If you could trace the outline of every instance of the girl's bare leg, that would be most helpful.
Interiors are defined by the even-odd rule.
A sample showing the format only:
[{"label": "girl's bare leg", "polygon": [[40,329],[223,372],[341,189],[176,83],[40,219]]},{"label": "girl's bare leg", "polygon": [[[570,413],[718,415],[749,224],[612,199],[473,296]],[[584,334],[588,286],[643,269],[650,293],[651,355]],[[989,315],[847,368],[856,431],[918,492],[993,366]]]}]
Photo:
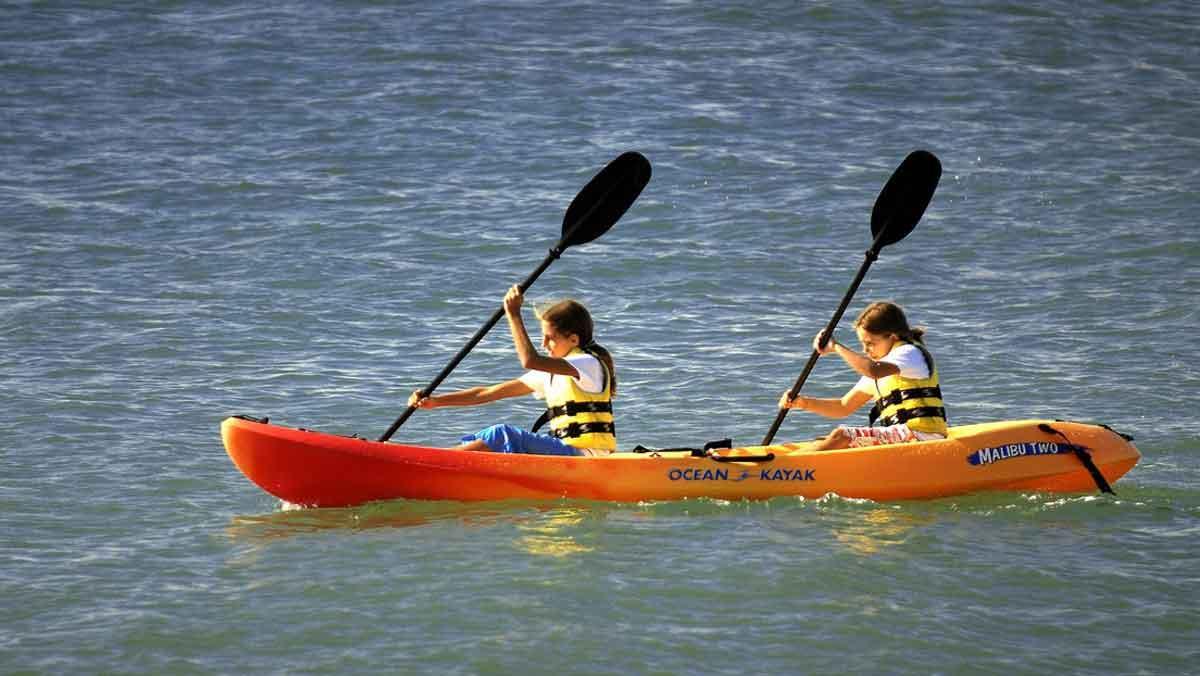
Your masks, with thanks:
[{"label": "girl's bare leg", "polygon": [[827,435],[817,440],[812,447],[812,450],[819,451],[844,449],[849,447],[851,440],[848,434],[840,428],[836,428]]}]

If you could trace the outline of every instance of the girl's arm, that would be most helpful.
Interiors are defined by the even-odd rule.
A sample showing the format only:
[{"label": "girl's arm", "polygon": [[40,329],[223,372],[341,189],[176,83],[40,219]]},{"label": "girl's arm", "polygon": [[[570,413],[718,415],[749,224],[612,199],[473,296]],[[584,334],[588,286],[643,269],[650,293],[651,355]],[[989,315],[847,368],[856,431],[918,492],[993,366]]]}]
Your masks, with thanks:
[{"label": "girl's arm", "polygon": [[530,394],[533,390],[519,379],[516,379],[489,386],[471,388],[439,395],[423,397],[420,390],[414,391],[410,396],[408,404],[420,408],[430,409],[447,406],[473,406],[507,398]]},{"label": "girl's arm", "polygon": [[841,357],[851,369],[861,375],[877,380],[900,373],[900,368],[894,364],[886,362],[876,361],[865,354],[853,350],[846,346],[839,344],[835,339],[831,338],[822,350],[820,340],[824,332],[823,331],[814,339],[813,346],[821,355],[835,353]]},{"label": "girl's arm", "polygon": [[504,299],[504,307],[517,356],[523,368],[568,376],[574,378],[579,378],[580,374],[567,360],[543,355],[538,353],[529,337],[521,316],[521,310],[523,295],[518,286],[514,285],[507,293]]},{"label": "girl's arm", "polygon": [[871,394],[856,389],[852,389],[839,399],[807,397],[800,395],[789,402],[787,398],[789,392],[784,392],[779,402],[780,408],[802,409],[829,418],[844,418],[872,399]]}]

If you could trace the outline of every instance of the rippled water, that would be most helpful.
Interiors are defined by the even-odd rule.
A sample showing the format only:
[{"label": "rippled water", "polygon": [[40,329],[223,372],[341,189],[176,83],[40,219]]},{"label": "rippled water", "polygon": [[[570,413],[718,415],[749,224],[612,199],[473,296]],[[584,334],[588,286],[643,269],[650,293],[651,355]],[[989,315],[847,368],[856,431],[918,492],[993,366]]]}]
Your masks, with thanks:
[{"label": "rippled water", "polygon": [[[771,4],[739,9],[690,4],[457,3],[413,6],[153,2],[102,9],[57,3],[10,3],[0,10],[0,402],[3,406],[0,672],[858,673],[1189,673],[1196,659],[1200,495],[1195,415],[1200,377],[1190,348],[1200,284],[1197,9],[1188,3]],[[568,251],[529,291],[533,301],[571,295],[589,304],[620,369],[622,446],[758,440],[863,259],[872,203],[894,166],[917,147],[937,153],[945,173],[923,222],[875,262],[849,310],[890,297],[928,328],[954,423],[1043,416],[1100,421],[1135,436],[1144,458],[1110,497],[1007,494],[890,505],[839,499],[647,504],[381,504],[346,510],[286,510],[240,475],[224,454],[216,427],[225,415],[250,412],[292,426],[377,436],[402,409],[408,392],[427,383],[556,241],[567,204],[596,171],[626,149],[646,154],[655,174],[636,206],[600,241]],[[528,424],[539,413],[533,400],[469,410],[420,412],[396,438],[442,445],[497,419]],[[518,370],[502,325],[448,379],[447,389],[509,379]],[[820,362],[804,392],[834,397],[853,381],[843,366]],[[831,424],[793,411],[778,438],[810,438]]]}]

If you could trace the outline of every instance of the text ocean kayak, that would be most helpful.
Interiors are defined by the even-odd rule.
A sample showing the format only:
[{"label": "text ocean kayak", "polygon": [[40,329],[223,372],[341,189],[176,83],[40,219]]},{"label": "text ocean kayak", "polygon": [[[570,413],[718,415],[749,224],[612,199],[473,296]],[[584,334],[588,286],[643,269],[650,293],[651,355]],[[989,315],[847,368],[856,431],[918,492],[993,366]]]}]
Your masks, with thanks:
[{"label": "text ocean kayak", "polygon": [[225,450],[241,472],[262,489],[285,502],[312,507],[340,507],[391,499],[478,501],[516,499],[579,499],[629,502],[674,500],[703,497],[734,500],[795,496],[818,498],[827,494],[880,501],[933,498],[984,491],[1088,492],[1098,488],[1072,446],[1083,447],[1110,484],[1135,466],[1141,455],[1129,439],[1104,426],[1061,421],[1029,420],[952,426],[948,439],[837,451],[805,452],[805,444],[782,444],[719,451],[725,458],[697,457],[688,452],[620,453],[602,457],[566,457],[469,452],[382,442],[285,427],[238,416],[223,420],[221,430]]}]

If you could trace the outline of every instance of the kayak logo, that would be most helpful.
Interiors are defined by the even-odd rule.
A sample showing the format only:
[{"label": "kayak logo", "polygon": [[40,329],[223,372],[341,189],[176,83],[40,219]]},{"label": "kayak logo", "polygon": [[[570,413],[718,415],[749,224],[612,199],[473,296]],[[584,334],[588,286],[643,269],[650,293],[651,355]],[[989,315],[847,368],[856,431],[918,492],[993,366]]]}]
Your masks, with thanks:
[{"label": "kayak logo", "polygon": [[995,447],[983,448],[967,456],[968,464],[980,466],[1018,457],[1059,454],[1072,452],[1071,448],[1067,445],[1054,442],[1020,442]]},{"label": "kayak logo", "polygon": [[790,470],[781,468],[773,471],[765,469],[760,471],[760,480],[767,481],[815,481],[815,470],[811,469],[800,469]]},{"label": "kayak logo", "polygon": [[673,481],[725,481],[729,480],[729,473],[727,468],[713,469],[709,468],[685,469],[672,468],[668,472],[669,479]]},{"label": "kayak logo", "polygon": [[689,468],[685,469],[673,468],[668,471],[668,478],[672,481],[727,481],[738,482],[754,478],[764,481],[815,481],[815,470],[802,468],[798,469],[762,469],[755,473],[748,470],[742,470],[732,477],[727,468]]}]

